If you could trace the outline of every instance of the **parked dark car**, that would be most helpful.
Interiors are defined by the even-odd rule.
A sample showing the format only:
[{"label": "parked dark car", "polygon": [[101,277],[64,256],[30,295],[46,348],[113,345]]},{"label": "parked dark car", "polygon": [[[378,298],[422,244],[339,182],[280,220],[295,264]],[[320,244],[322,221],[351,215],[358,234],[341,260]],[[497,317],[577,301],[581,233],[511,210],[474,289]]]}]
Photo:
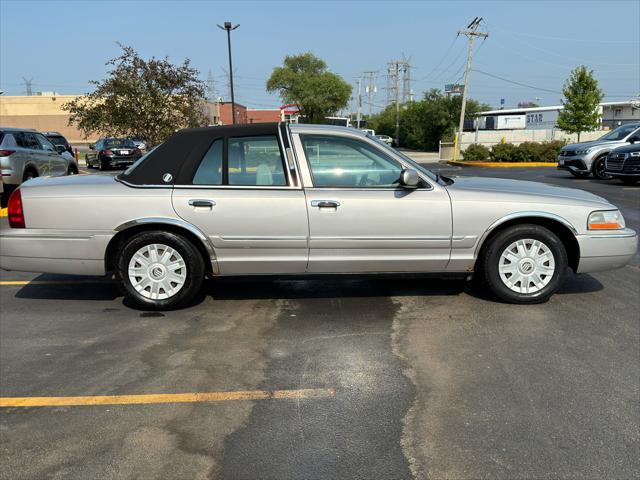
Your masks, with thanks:
[{"label": "parked dark car", "polygon": [[53,131],[48,131],[44,132],[41,132],[50,142],[54,144],[60,153],[63,153],[59,147],[63,147],[65,151],[69,153],[73,156],[74,154],[73,150],[71,146],[67,140],[61,133]]},{"label": "parked dark car", "polygon": [[94,145],[90,145],[91,152],[87,153],[85,157],[88,169],[96,167],[100,170],[106,170],[107,168],[122,167],[126,167],[132,165],[136,160],[142,156],[141,150],[137,148],[135,144],[131,139],[125,138],[117,138],[110,137],[99,139]]},{"label": "parked dark car", "polygon": [[616,148],[607,155],[605,167],[606,174],[614,178],[619,178],[624,184],[634,184],[640,181],[640,143],[632,143],[632,144]]}]

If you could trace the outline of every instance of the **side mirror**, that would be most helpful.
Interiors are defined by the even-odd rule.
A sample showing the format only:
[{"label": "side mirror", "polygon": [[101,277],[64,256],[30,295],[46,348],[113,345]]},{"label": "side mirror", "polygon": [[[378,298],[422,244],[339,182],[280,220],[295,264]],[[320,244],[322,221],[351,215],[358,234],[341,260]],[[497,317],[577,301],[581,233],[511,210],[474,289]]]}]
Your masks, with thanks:
[{"label": "side mirror", "polygon": [[640,141],[640,136],[636,135],[632,135],[628,140],[629,143],[634,144],[636,142]]},{"label": "side mirror", "polygon": [[60,154],[64,153],[66,151],[66,147],[63,145],[55,145],[56,149],[56,151]]},{"label": "side mirror", "polygon": [[421,180],[420,177],[416,171],[410,168],[406,168],[401,171],[399,182],[402,187],[412,189],[418,188]]}]

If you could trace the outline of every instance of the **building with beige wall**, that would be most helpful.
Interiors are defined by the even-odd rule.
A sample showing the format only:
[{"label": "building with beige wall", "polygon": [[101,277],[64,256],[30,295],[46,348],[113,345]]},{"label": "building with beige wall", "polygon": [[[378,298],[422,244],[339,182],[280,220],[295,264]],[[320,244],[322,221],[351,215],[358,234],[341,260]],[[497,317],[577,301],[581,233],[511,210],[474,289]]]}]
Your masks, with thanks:
[{"label": "building with beige wall", "polygon": [[72,144],[93,142],[99,138],[97,134],[87,137],[74,126],[68,126],[69,113],[62,109],[62,105],[76,98],[76,95],[59,95],[52,92],[47,94],[28,96],[8,96],[0,95],[0,127],[31,128],[41,131],[58,131]]},{"label": "building with beige wall", "polygon": [[[72,144],[94,143],[99,137],[98,133],[87,137],[76,127],[68,125],[69,114],[62,109],[62,105],[75,99],[78,95],[59,95],[54,92],[42,92],[42,94],[30,96],[0,96],[0,127],[32,128],[41,131],[58,131]],[[241,104],[236,103],[236,123],[250,123],[273,122],[281,120],[281,113],[279,109],[267,110],[252,110]],[[212,124],[232,124],[231,106],[229,102],[212,103],[208,102],[205,105],[205,113]]]}]

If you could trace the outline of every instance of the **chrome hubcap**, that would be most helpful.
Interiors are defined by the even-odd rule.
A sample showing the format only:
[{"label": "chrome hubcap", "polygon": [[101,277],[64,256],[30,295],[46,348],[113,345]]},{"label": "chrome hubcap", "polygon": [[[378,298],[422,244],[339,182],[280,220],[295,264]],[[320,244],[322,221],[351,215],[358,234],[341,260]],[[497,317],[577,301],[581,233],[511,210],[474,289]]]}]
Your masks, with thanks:
[{"label": "chrome hubcap", "polygon": [[530,239],[521,239],[509,245],[501,254],[498,267],[500,278],[506,286],[517,293],[528,294],[537,292],[544,288],[551,280],[555,271],[555,260],[553,254],[547,245],[538,240]]},{"label": "chrome hubcap", "polygon": [[162,300],[174,296],[185,285],[187,272],[185,260],[175,249],[163,244],[150,244],[139,249],[132,257],[129,264],[128,273],[129,279],[132,285],[143,297],[154,300]]}]

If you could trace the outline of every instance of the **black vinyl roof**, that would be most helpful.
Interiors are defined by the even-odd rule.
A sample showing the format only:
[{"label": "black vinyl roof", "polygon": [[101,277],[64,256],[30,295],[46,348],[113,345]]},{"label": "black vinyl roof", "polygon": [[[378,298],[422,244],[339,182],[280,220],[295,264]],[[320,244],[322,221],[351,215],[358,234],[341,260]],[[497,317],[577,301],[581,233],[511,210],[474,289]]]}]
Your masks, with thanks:
[{"label": "black vinyl roof", "polygon": [[[201,160],[213,142],[218,139],[241,136],[277,135],[278,123],[261,123],[257,124],[230,125],[187,129],[176,132],[154,150],[132,171],[128,174],[122,173],[117,178],[133,185],[154,185],[189,184]],[[163,182],[163,176],[168,173],[174,178],[171,182]]]}]

